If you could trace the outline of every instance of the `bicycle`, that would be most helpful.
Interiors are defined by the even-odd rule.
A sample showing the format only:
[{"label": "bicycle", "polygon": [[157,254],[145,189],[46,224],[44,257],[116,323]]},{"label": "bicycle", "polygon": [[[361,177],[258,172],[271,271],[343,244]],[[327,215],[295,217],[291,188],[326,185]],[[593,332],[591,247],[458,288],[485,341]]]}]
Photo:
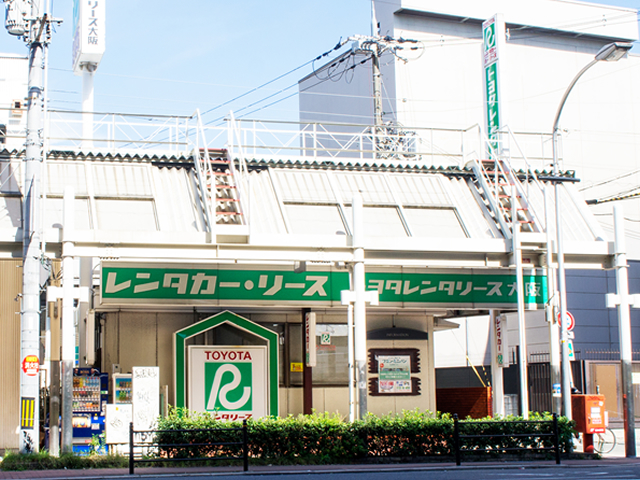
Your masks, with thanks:
[{"label": "bicycle", "polygon": [[615,448],[616,444],[616,437],[613,431],[607,427],[604,433],[600,433],[594,434],[593,442],[594,446],[594,451],[599,454],[606,454],[611,452]]}]

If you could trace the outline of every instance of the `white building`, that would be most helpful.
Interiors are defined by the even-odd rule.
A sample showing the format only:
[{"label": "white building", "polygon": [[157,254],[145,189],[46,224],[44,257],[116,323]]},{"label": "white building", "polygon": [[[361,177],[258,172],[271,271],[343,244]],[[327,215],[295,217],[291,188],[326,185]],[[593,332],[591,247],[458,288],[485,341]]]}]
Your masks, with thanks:
[{"label": "white building", "polygon": [[[448,2],[387,0],[374,2],[381,35],[390,37],[385,45],[402,48],[393,55],[388,48],[381,57],[383,121],[395,126],[399,147],[422,153],[421,157],[436,166],[463,165],[473,153],[467,139],[487,130],[487,96],[485,87],[483,22],[494,17],[505,26],[498,40],[498,97],[501,127],[511,132],[502,143],[513,165],[523,167],[526,162],[543,175],[552,173],[552,134],[554,119],[563,95],[578,72],[589,63],[603,46],[615,42],[634,42],[638,40],[638,12],[633,9],[562,0],[504,1],[453,0]],[[567,99],[560,121],[559,157],[561,169],[575,175],[577,190],[590,207],[609,240],[613,240],[612,198],[624,206],[628,258],[640,261],[640,94],[640,54],[632,52],[619,62],[600,62],[584,73]],[[617,360],[618,335],[616,311],[605,307],[605,293],[616,292],[614,271],[581,270],[568,272],[568,307],[576,318],[575,347],[581,359],[608,364],[586,368],[586,387],[593,394],[598,386],[610,399],[616,395],[616,370],[605,361]],[[300,82],[300,118],[305,121],[369,124],[373,122],[373,101],[372,62],[367,39],[360,39],[353,50]],[[463,319],[459,333],[440,333],[435,364],[440,367],[467,366],[466,325],[472,321]],[[527,314],[529,354],[548,353],[548,330],[542,314]],[[489,364],[489,348],[480,341],[469,355],[477,365]],[[640,292],[640,264],[632,261],[629,269],[631,294]],[[640,350],[640,319],[637,311],[632,311],[634,350]],[[510,345],[516,344],[515,315],[509,315]],[[611,404],[611,417],[617,417],[621,409],[619,398]],[[474,329],[486,331],[486,319],[475,319]],[[479,384],[474,373],[469,374]]]},{"label": "white building", "polygon": [[[414,408],[438,410],[436,349],[463,340],[444,338],[455,324],[450,320],[493,310],[514,312],[519,293],[528,309],[540,310],[545,304],[546,229],[555,219],[544,220],[544,192],[551,185],[549,135],[540,102],[514,96],[516,79],[533,89],[544,81],[518,77],[519,68],[539,74],[532,59],[550,49],[557,57],[552,63],[562,71],[550,79],[549,104],[556,104],[573,73],[568,60],[579,66],[610,40],[637,39],[637,30],[621,26],[587,35],[580,29],[560,37],[536,20],[534,13],[548,7],[559,20],[583,16],[583,4],[543,1],[531,14],[506,18],[511,40],[505,54],[511,61],[505,110],[515,123],[508,123],[532,164],[530,169],[512,146],[514,170],[506,160],[494,163],[517,192],[512,208],[529,207],[512,218],[510,208],[497,204],[505,186],[491,179],[484,157],[480,22],[500,10],[465,2],[436,6],[447,10],[406,10],[401,3],[376,2],[383,34],[419,40],[426,47],[405,64],[383,56],[386,120],[397,121],[383,141],[376,141],[369,126],[326,125],[328,119],[369,124],[369,73],[358,67],[344,74],[344,83],[307,79],[302,81],[301,118],[309,120],[313,110],[324,124],[290,125],[266,128],[259,122],[232,121],[222,129],[198,126],[194,118],[131,119],[114,129],[115,118],[104,118],[94,124],[93,148],[83,151],[69,114],[58,112],[48,127],[57,137],[50,140],[42,190],[44,259],[57,279],[56,260],[70,252],[80,261],[79,286],[94,287],[90,302],[79,301],[78,313],[79,365],[94,365],[106,372],[129,371],[135,366],[160,366],[160,381],[173,405],[192,405],[193,370],[187,352],[190,346],[266,346],[269,350],[269,373],[278,372],[269,387],[268,412],[285,415],[316,409],[348,415],[350,407],[347,336],[350,316],[340,292],[352,289],[350,272],[364,251],[365,289],[378,293],[379,304],[367,306],[368,411],[381,414]],[[612,244],[568,175],[561,183],[568,266],[599,269],[611,263]],[[20,292],[20,275],[13,275],[11,285],[0,292],[3,390],[0,448],[13,447],[17,440],[17,372],[7,366],[20,349],[14,300]],[[22,253],[22,151],[2,150],[2,171],[12,171],[12,182],[2,182],[0,212],[0,266],[7,275],[18,270]],[[464,347],[473,363],[484,356],[488,330],[470,317]],[[316,313],[318,361],[312,371],[305,365],[304,328],[308,313]],[[399,383],[383,378],[378,356],[401,358],[409,368]],[[354,198],[363,196],[362,245],[355,243]],[[570,153],[581,144],[563,139],[564,168],[568,170]],[[323,94],[328,85],[345,95],[333,106]],[[513,246],[513,226],[522,224],[521,251]],[[519,289],[515,266],[518,256],[526,267]],[[65,225],[63,212],[75,211],[75,226]],[[559,38],[560,46],[544,47],[546,37]],[[278,333],[276,345],[268,334],[254,339],[261,330]],[[610,14],[619,10],[598,7],[593,15]],[[60,311],[49,304],[53,326]],[[523,25],[536,25],[529,38]],[[604,66],[622,71],[623,63]],[[71,186],[75,196],[63,197]],[[536,178],[533,169],[547,171]],[[550,124],[555,110],[548,106]]]},{"label": "white building", "polygon": [[4,73],[0,77],[0,90],[2,94],[0,98],[0,146],[10,150],[23,148],[26,124],[26,103],[27,89],[28,59],[20,55],[0,54],[0,71]]}]

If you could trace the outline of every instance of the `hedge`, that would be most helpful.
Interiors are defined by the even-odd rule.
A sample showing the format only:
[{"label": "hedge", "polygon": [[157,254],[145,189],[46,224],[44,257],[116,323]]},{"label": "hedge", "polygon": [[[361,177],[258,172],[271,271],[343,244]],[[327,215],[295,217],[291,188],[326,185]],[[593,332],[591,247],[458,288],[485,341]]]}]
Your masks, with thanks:
[{"label": "hedge", "polygon": [[[435,414],[416,410],[404,412],[400,415],[377,416],[369,415],[363,420],[345,422],[337,415],[321,414],[293,416],[283,418],[271,417],[248,421],[249,456],[254,463],[277,464],[332,464],[385,458],[452,457],[454,453],[453,446],[453,418],[448,414]],[[167,417],[160,419],[156,439],[157,444],[184,444],[184,447],[160,447],[157,455],[183,458],[213,456],[239,456],[241,446],[208,447],[188,445],[207,442],[214,438],[216,442],[237,441],[239,433],[232,431],[208,432],[188,431],[198,429],[215,429],[242,425],[213,419],[212,415],[189,412],[185,409],[172,409]],[[474,420],[465,420],[463,434],[493,434],[544,433],[552,431],[550,424],[509,423],[523,419],[521,417],[510,416],[502,418],[485,419],[481,421],[491,420],[490,424],[474,424]],[[467,448],[492,448],[498,451],[502,448],[524,447],[530,449],[551,446],[553,441],[549,439],[514,437],[495,438],[487,436],[476,441],[474,445],[465,444]],[[570,454],[572,447],[573,423],[561,416],[558,420],[561,451]],[[530,420],[552,420],[552,415],[546,414],[531,414]]]},{"label": "hedge", "polygon": [[4,457],[0,463],[0,470],[7,471],[41,470],[60,469],[85,469],[108,468],[126,468],[128,465],[128,457],[116,455],[97,455],[81,456],[71,453],[62,454],[59,457],[50,455],[46,450],[36,453],[23,454],[10,452]]}]

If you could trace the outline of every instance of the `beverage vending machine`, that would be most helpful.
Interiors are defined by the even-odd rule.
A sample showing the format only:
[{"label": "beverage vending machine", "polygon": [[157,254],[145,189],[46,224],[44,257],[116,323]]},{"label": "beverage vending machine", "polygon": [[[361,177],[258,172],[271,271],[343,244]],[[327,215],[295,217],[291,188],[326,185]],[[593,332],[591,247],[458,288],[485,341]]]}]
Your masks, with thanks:
[{"label": "beverage vending machine", "polygon": [[132,399],[131,395],[132,391],[132,374],[116,374],[112,375],[113,385],[113,404],[132,404]]},{"label": "beverage vending machine", "polygon": [[108,374],[92,368],[74,368],[72,402],[73,418],[72,422],[73,430],[73,451],[79,453],[90,453],[92,449],[91,443],[92,437],[102,435],[105,430],[105,423],[106,405],[108,401]]}]

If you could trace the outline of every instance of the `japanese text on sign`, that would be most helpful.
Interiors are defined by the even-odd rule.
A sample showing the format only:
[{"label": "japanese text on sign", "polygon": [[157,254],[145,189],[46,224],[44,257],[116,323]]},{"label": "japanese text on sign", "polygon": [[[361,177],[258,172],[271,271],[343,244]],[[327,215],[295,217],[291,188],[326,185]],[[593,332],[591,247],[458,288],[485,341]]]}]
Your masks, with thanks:
[{"label": "japanese text on sign", "polygon": [[[242,300],[263,302],[282,301],[311,302],[340,302],[340,290],[349,290],[349,277],[347,272],[321,271],[297,273],[291,271],[229,270],[212,268],[174,269],[147,267],[118,267],[102,266],[102,303],[117,303],[121,301],[153,300],[161,302],[205,300]],[[517,301],[517,284],[514,274],[433,273],[407,273],[367,272],[365,277],[366,289],[378,291],[380,302],[398,303],[463,304],[470,306],[477,304],[515,305]],[[543,304],[546,293],[546,276],[524,275],[525,304]]]}]

